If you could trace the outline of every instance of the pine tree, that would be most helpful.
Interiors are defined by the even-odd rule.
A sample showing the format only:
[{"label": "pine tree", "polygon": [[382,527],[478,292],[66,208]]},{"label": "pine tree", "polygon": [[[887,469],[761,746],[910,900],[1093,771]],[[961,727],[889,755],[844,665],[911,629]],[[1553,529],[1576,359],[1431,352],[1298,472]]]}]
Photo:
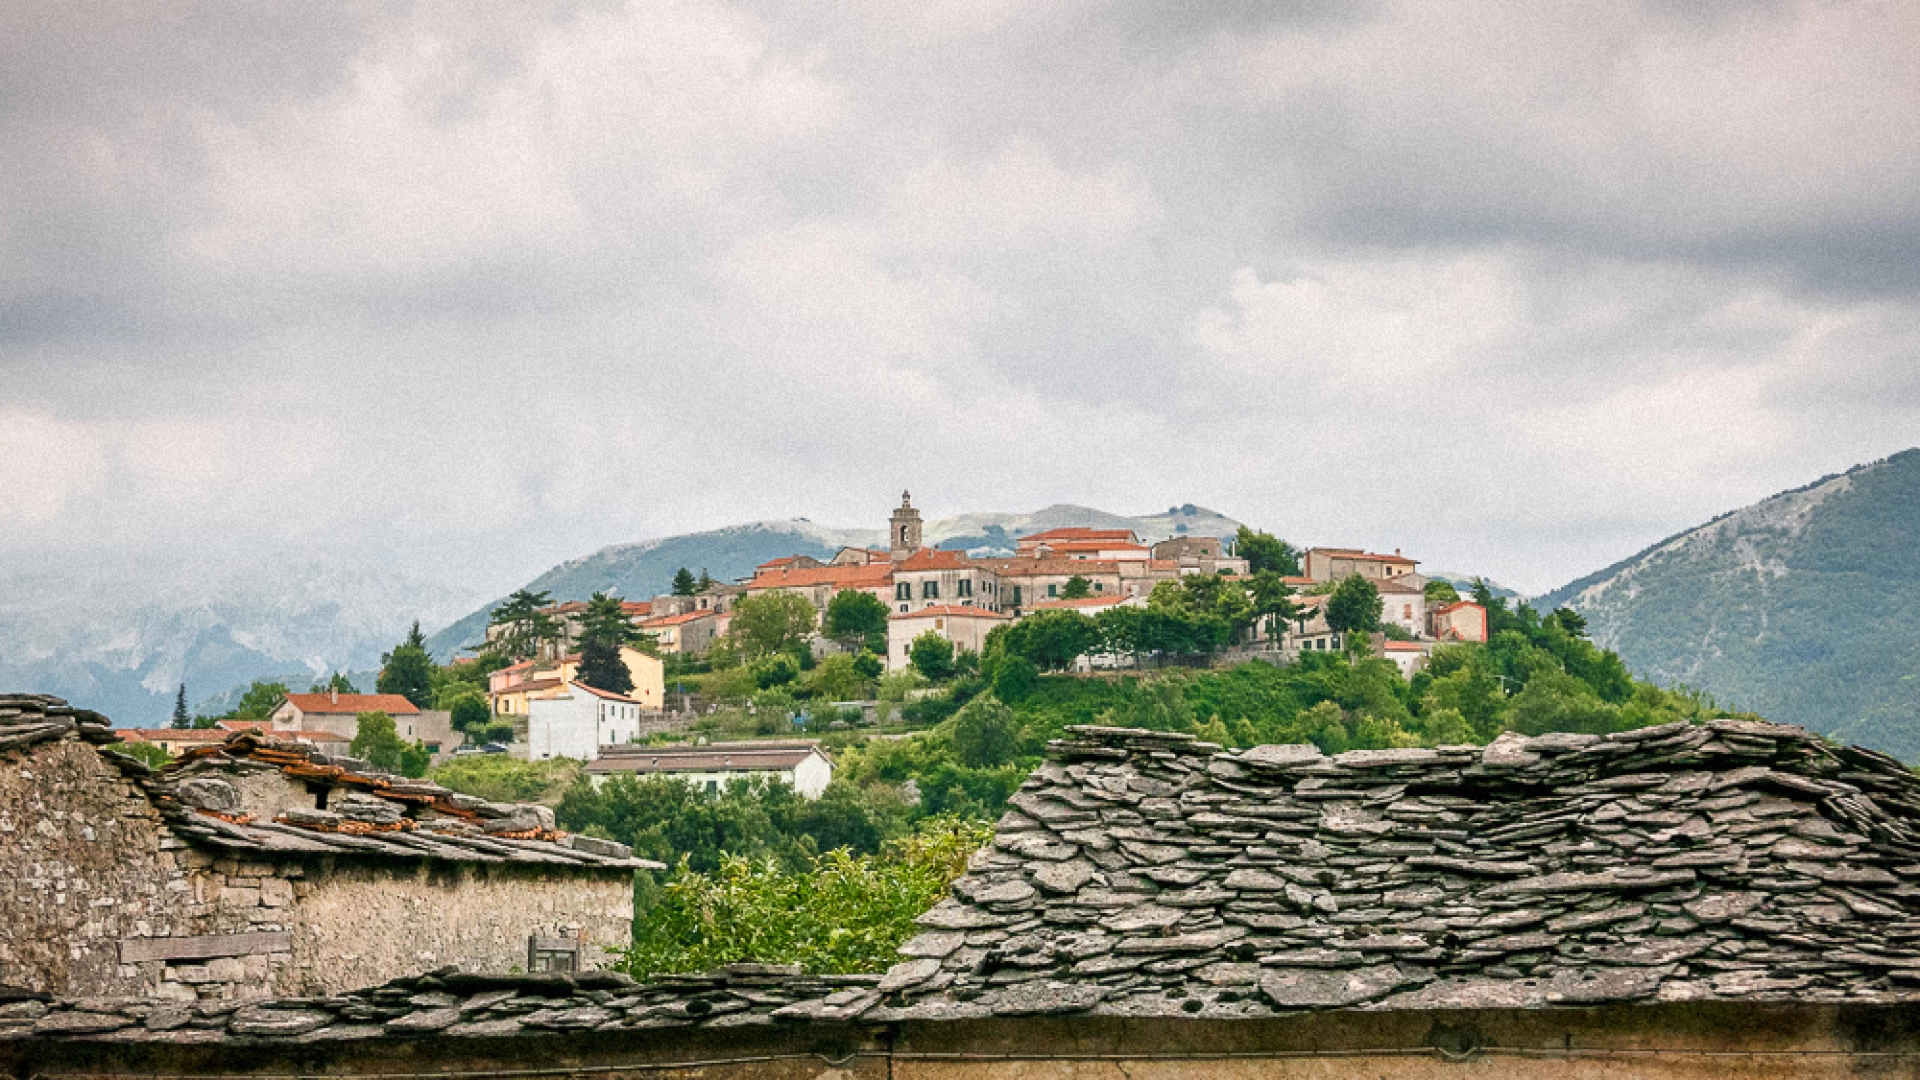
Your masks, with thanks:
[{"label": "pine tree", "polygon": [[376,688],[380,694],[401,694],[418,708],[430,708],[434,697],[431,682],[433,663],[424,646],[424,639],[416,620],[405,642],[382,658],[383,667],[378,676]]},{"label": "pine tree", "polygon": [[672,582],[672,594],[679,596],[689,596],[694,595],[698,588],[698,583],[690,570],[683,566],[675,572]]},{"label": "pine tree", "polygon": [[174,706],[171,721],[171,728],[183,730],[192,727],[192,719],[188,710],[184,682],[179,687]]},{"label": "pine tree", "polygon": [[618,598],[601,593],[594,593],[581,617],[580,642],[581,646],[580,681],[601,690],[622,694],[630,693],[633,688],[632,677],[620,655],[622,647],[639,645],[645,638],[627,617]]},{"label": "pine tree", "polygon": [[704,592],[713,587],[716,583],[709,574],[707,569],[703,567],[700,573],[696,586],[697,591]]}]

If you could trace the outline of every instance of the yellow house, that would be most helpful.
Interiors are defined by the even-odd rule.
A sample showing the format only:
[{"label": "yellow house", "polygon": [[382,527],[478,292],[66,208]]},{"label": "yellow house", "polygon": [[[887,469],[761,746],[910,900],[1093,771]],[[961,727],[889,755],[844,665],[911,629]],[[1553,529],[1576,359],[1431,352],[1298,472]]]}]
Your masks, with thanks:
[{"label": "yellow house", "polygon": [[[530,696],[571,684],[575,681],[581,659],[579,654],[573,654],[556,661],[529,660],[492,673],[489,682],[489,697],[495,715],[525,717]],[[661,660],[631,647],[623,647],[620,654],[634,687],[626,696],[640,704],[643,710],[660,710],[664,699],[664,668]]]}]

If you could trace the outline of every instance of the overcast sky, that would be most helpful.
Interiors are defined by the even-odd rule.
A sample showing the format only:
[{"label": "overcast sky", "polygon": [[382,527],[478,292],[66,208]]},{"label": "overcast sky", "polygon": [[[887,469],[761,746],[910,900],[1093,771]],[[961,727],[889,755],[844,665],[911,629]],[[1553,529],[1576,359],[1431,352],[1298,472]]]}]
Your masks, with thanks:
[{"label": "overcast sky", "polygon": [[599,545],[773,516],[877,526],[904,486],[931,516],[1072,501],[1128,513],[1198,502],[1299,541],[1403,548],[1435,568],[1488,573],[1526,591],[1546,590],[1714,514],[1920,442],[1920,12],[1912,2],[1403,3],[981,2],[442,4],[74,3],[0,5],[0,554],[17,564],[141,554],[216,561],[235,549],[337,551],[498,589]]}]

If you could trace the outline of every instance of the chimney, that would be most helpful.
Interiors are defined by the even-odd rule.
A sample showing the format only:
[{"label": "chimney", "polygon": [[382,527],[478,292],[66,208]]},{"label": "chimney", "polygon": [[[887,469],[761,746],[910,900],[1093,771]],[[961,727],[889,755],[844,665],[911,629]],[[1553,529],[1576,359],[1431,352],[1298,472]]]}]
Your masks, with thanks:
[{"label": "chimney", "polygon": [[339,697],[337,685],[329,687],[330,704],[338,705],[338,698]]}]

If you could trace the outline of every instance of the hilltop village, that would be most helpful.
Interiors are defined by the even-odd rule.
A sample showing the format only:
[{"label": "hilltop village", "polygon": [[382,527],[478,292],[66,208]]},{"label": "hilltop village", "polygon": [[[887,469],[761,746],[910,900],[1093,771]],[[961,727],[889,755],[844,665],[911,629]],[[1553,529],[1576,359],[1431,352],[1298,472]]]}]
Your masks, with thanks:
[{"label": "hilltop village", "polygon": [[[581,676],[590,602],[571,601],[518,612],[504,607],[487,633],[490,646],[529,634],[525,626],[537,617],[547,628],[525,658],[490,673],[487,698],[493,714],[515,725],[514,750],[535,759],[565,756],[594,761],[611,752],[624,759],[599,768],[647,769],[661,754],[653,749],[638,763],[619,749],[649,733],[675,727],[666,717],[689,706],[667,688],[668,667],[692,664],[739,639],[734,617],[771,597],[783,598],[794,644],[815,661],[846,654],[870,654],[888,673],[914,670],[916,651],[937,657],[922,668],[963,666],[989,649],[990,638],[1044,625],[1082,634],[1053,667],[1086,675],[1168,664],[1231,665],[1257,658],[1284,665],[1305,652],[1344,651],[1355,633],[1409,678],[1423,667],[1436,645],[1487,640],[1486,608],[1417,573],[1417,559],[1322,546],[1296,552],[1272,539],[1280,566],[1254,566],[1261,554],[1236,551],[1230,538],[1183,535],[1148,544],[1130,530],[1063,526],[1018,537],[1013,553],[978,555],[925,545],[921,515],[905,492],[888,523],[889,548],[844,547],[827,559],[795,554],[761,563],[749,578],[735,582],[686,580],[683,590],[644,601],[618,600],[619,616],[633,627],[632,643],[621,646],[617,692]],[[800,748],[765,748],[749,759],[743,746],[729,754],[668,755],[657,767],[678,770],[700,783],[719,784],[730,775],[765,773],[815,795],[828,777]],[[1153,641],[1148,615],[1193,616],[1197,610],[1214,637],[1175,632]],[[1334,599],[1347,579],[1359,579],[1360,613],[1342,615]],[[852,608],[868,616],[867,625],[846,627]],[[1125,627],[1128,641],[1119,643],[1110,627]]]}]

